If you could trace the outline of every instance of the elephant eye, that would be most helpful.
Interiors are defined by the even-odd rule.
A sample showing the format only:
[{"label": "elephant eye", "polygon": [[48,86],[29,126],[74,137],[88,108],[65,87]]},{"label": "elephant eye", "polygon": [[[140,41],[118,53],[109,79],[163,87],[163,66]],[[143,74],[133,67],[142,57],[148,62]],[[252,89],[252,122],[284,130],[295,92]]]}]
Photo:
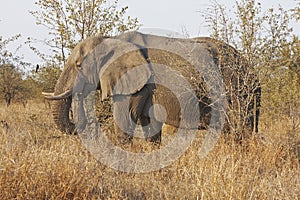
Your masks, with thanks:
[{"label": "elephant eye", "polygon": [[78,64],[75,66],[79,69],[81,69],[81,65],[79,64],[78,66]]}]

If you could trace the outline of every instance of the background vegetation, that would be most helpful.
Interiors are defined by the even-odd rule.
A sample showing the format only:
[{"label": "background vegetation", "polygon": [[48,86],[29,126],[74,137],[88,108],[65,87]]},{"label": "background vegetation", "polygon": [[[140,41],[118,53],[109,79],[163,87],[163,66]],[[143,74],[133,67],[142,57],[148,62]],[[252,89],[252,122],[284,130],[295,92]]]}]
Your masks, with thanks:
[{"label": "background vegetation", "polygon": [[[99,34],[109,36],[128,30],[136,29],[140,26],[137,18],[125,17],[127,7],[117,9],[118,1],[111,2],[94,0],[84,1],[66,0],[62,1],[35,1],[40,9],[31,13],[37,18],[37,24],[47,26],[51,37],[44,41],[52,50],[52,57],[33,47],[37,39],[29,38],[27,43],[44,61],[36,71],[25,71],[23,67],[29,64],[7,50],[7,44],[19,39],[19,35],[6,39],[0,38],[0,122],[0,199],[163,199],[300,199],[300,77],[300,44],[299,35],[295,35],[290,24],[291,20],[300,20],[300,1],[297,7],[291,10],[277,9],[272,8],[263,13],[259,3],[253,0],[238,0],[233,11],[214,1],[203,14],[211,31],[212,37],[230,44],[240,51],[249,64],[250,73],[258,73],[262,86],[260,133],[252,135],[241,144],[234,143],[234,136],[222,136],[213,150],[206,158],[199,160],[198,153],[204,133],[200,131],[187,152],[170,166],[155,172],[142,174],[129,174],[115,171],[98,162],[85,150],[78,137],[65,135],[56,130],[49,108],[49,104],[42,101],[41,91],[52,92],[62,66],[71,50],[77,42],[87,37]],[[134,145],[135,151],[154,148],[142,140]],[[171,133],[173,128],[165,126],[164,133]],[[167,142],[168,135],[163,135],[163,145]],[[232,129],[239,133],[238,127],[233,124]]]}]

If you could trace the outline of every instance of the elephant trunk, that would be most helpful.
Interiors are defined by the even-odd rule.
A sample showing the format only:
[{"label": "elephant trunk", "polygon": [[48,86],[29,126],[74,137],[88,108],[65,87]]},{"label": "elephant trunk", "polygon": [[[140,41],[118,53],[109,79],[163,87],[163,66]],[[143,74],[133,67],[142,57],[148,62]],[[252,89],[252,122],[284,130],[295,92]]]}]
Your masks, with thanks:
[{"label": "elephant trunk", "polygon": [[63,132],[68,134],[72,134],[75,133],[75,127],[74,123],[71,122],[70,119],[69,115],[72,101],[72,97],[68,97],[68,98],[62,100],[58,100],[54,101],[53,109],[53,113],[54,121],[58,129]]}]

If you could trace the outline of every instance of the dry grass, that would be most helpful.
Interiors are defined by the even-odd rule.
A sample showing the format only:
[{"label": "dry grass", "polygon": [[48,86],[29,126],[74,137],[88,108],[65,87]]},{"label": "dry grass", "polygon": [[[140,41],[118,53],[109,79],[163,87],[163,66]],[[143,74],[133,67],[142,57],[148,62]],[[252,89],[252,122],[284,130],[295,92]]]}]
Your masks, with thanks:
[{"label": "dry grass", "polygon": [[228,139],[220,138],[212,152],[204,160],[197,157],[202,138],[201,134],[198,135],[184,155],[170,166],[152,173],[132,174],[115,171],[96,161],[82,146],[78,137],[63,135],[55,129],[51,115],[45,109],[43,104],[36,104],[30,103],[25,110],[22,106],[14,105],[8,108],[0,106],[0,154],[0,199],[292,199],[300,199],[300,172],[299,161],[295,152],[295,140],[291,140],[285,123],[262,123],[261,129],[264,135],[255,137],[241,145],[234,144]]}]

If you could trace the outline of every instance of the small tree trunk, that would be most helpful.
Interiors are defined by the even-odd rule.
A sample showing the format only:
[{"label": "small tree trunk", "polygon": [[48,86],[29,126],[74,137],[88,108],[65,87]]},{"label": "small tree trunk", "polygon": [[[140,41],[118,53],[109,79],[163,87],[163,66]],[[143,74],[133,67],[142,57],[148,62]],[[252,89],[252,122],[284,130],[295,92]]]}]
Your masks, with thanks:
[{"label": "small tree trunk", "polygon": [[6,106],[8,107],[11,103],[11,97],[6,97],[5,102],[6,100]]},{"label": "small tree trunk", "polygon": [[258,132],[257,127],[257,122],[258,124],[257,119],[257,98],[255,93],[254,98],[254,103],[253,116],[254,114],[253,119],[253,133],[257,133]]}]

